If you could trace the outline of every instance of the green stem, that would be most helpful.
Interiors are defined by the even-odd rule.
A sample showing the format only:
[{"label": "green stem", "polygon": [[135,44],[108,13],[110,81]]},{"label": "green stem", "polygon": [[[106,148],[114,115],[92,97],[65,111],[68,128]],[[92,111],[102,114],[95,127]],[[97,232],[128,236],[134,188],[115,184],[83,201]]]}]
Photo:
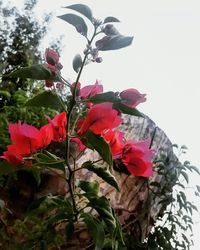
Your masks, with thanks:
[{"label": "green stem", "polygon": [[77,76],[74,88],[72,95],[72,100],[69,107],[67,114],[67,118],[66,135],[66,160],[65,158],[67,169],[68,167],[69,175],[67,180],[69,187],[69,189],[72,200],[73,206],[76,215],[77,213],[78,215],[78,211],[77,209],[75,200],[74,195],[74,186],[72,182],[73,182],[74,178],[74,174],[75,170],[72,169],[69,163],[70,153],[69,154],[70,135],[70,124],[72,112],[76,104],[76,99],[77,87],[82,71],[84,66],[87,59],[89,48],[91,45],[96,35],[96,28],[95,28],[93,36],[92,36],[91,40],[88,40],[88,48],[85,54],[81,67]]}]

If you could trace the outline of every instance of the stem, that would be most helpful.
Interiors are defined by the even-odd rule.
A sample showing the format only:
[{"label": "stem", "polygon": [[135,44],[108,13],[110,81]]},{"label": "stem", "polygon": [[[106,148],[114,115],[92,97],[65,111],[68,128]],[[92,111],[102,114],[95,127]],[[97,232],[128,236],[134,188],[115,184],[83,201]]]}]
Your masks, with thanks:
[{"label": "stem", "polygon": [[[78,212],[74,196],[74,186],[72,182],[74,181],[74,177],[75,169],[72,169],[69,163],[70,154],[69,150],[70,136],[70,124],[73,108],[75,107],[76,103],[77,84],[78,84],[82,71],[88,56],[89,47],[90,47],[96,35],[96,32],[97,28],[95,28],[94,31],[93,35],[90,41],[89,39],[88,42],[87,48],[81,67],[77,76],[74,88],[72,95],[72,100],[69,107],[67,114],[66,136],[66,156],[65,160],[67,168],[68,168],[69,174],[67,181],[68,182],[70,194],[72,199],[73,207],[74,210],[77,217]],[[67,83],[65,79],[61,77],[61,79]]]}]

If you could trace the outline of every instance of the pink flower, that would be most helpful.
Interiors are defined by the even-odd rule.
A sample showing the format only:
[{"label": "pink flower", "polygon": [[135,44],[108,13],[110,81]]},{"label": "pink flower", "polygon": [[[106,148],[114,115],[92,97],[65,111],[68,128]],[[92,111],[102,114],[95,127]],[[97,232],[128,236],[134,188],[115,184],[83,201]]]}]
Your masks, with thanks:
[{"label": "pink flower", "polygon": [[[56,76],[56,74],[60,73],[60,71],[62,68],[63,67],[59,61],[59,57],[58,53],[54,50],[49,48],[46,48],[45,53],[45,59],[47,63],[47,68],[49,68],[51,70],[52,74],[52,76]],[[45,86],[49,88],[53,86],[54,86],[54,81],[51,79],[46,79],[45,82]]]},{"label": "pink flower", "polygon": [[133,141],[128,141],[125,145],[122,154],[122,161],[123,163],[131,174],[135,176],[140,176],[147,177],[152,176],[152,162],[154,155],[154,151],[148,148],[150,144],[149,140],[145,140],[137,142]]},{"label": "pink flower", "polygon": [[80,89],[79,94],[79,96],[83,99],[89,99],[90,97],[103,92],[103,86],[98,83],[100,82],[96,81],[95,84],[86,86]]},{"label": "pink flower", "polygon": [[134,108],[139,104],[146,101],[146,94],[141,94],[138,90],[131,88],[126,90],[125,90],[120,93],[120,96],[122,103],[132,108]]},{"label": "pink flower", "polygon": [[59,142],[60,142],[64,140],[66,136],[66,125],[67,123],[66,112],[63,112],[55,116],[52,120],[48,117],[49,124],[47,124],[45,129],[51,129],[51,127],[53,132],[53,136],[52,140]]},{"label": "pink flower", "polygon": [[45,59],[48,64],[55,66],[57,65],[59,61],[59,57],[58,53],[54,50],[49,48],[46,48],[45,53]]},{"label": "pink flower", "polygon": [[108,143],[110,147],[112,155],[113,155],[113,159],[116,159],[121,157],[123,148],[124,146],[124,133],[120,131],[114,131],[110,130],[103,134],[104,139],[108,142]]},{"label": "pink flower", "polygon": [[101,134],[106,130],[114,128],[118,126],[123,120],[118,114],[118,110],[112,109],[112,103],[106,102],[105,103],[97,104],[93,106],[92,107],[88,112],[86,117],[84,120],[80,120],[78,124],[78,134],[81,135],[85,134],[90,129],[93,133],[97,134]]}]

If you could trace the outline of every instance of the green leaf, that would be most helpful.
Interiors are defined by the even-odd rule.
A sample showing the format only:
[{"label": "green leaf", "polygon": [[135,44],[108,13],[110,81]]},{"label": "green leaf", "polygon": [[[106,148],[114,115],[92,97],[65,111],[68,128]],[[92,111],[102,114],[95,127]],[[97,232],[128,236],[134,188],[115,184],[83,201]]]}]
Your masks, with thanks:
[{"label": "green leaf", "polygon": [[103,160],[109,164],[109,166],[111,166],[113,165],[113,161],[112,156],[109,145],[108,144],[104,139],[104,138],[99,135],[94,134],[92,131],[88,131],[84,136],[86,139],[88,141],[84,142],[84,144],[91,149],[94,150],[94,149],[99,153]]},{"label": "green leaf", "polygon": [[[191,171],[195,171],[196,173],[200,175],[200,171],[199,170],[196,166],[190,165],[190,169]],[[188,166],[188,168],[189,168],[189,167]]]},{"label": "green leaf", "polygon": [[120,22],[117,18],[110,16],[105,18],[103,23],[106,24],[104,23],[116,22]]},{"label": "green leaf", "polygon": [[129,106],[123,104],[119,98],[114,92],[110,91],[109,92],[101,93],[102,94],[97,94],[88,99],[88,102],[91,102],[95,104],[106,102],[112,102],[113,104],[113,108],[116,109],[120,110],[122,113],[136,116],[140,117],[144,117],[143,116],[137,109],[129,107]]},{"label": "green leaf", "polygon": [[103,226],[99,220],[90,214],[88,213],[81,213],[81,217],[85,223],[88,229],[88,230],[92,237],[96,247],[95,249],[102,249],[104,245],[105,235],[104,229]]},{"label": "green leaf", "polygon": [[[106,36],[104,37],[100,40],[96,42],[96,44],[99,50],[104,51],[111,50],[115,50],[123,48],[128,46],[131,45],[132,41],[133,41],[133,37],[130,37],[121,35],[118,35],[114,36]],[[97,45],[100,44],[100,46]]]},{"label": "green leaf", "polygon": [[139,117],[143,117],[143,116],[137,109],[129,107],[128,106],[121,103],[121,102],[117,102],[113,104],[113,108],[120,110],[122,113],[131,115]]},{"label": "green leaf", "polygon": [[25,106],[33,106],[42,107],[51,108],[55,110],[59,111],[59,112],[64,110],[63,105],[64,105],[60,98],[55,94],[51,91],[45,91],[35,96],[26,102]]},{"label": "green leaf", "polygon": [[38,153],[34,155],[34,159],[36,160],[37,164],[44,165],[44,166],[48,166],[49,168],[53,168],[61,170],[64,172],[65,172],[65,167],[64,160],[48,152],[48,154],[42,153]]},{"label": "green leaf", "polygon": [[97,195],[99,191],[99,183],[96,181],[91,182],[90,180],[90,182],[84,181],[79,181],[79,182],[78,186],[84,191],[87,193],[88,193],[92,194]]},{"label": "green leaf", "polygon": [[114,176],[106,169],[102,167],[99,167],[93,164],[91,163],[93,162],[87,161],[89,162],[85,162],[82,166],[84,168],[88,169],[88,170],[93,172],[98,176],[101,178],[106,182],[115,188],[119,191],[120,191],[119,188],[118,184]]},{"label": "green leaf", "polygon": [[180,191],[179,193],[183,201],[183,205],[185,203],[187,203],[187,199],[186,196],[184,192]]},{"label": "green leaf", "polygon": [[31,65],[33,66],[21,68],[14,71],[7,75],[6,75],[7,77],[16,78],[18,77],[24,79],[30,78],[31,79],[42,80],[49,79],[53,79],[54,77],[51,70],[46,67],[47,66],[41,65]]},{"label": "green leaf", "polygon": [[116,228],[116,221],[113,215],[112,208],[111,210],[110,204],[106,197],[102,196],[103,197],[87,196],[87,194],[84,194],[89,200],[88,206],[90,206],[96,210],[98,212],[100,216],[104,221],[106,225],[110,232],[113,232]]},{"label": "green leaf", "polygon": [[108,25],[106,25],[102,31],[102,32],[108,36],[113,36],[120,35],[119,31],[112,25],[110,24]]},{"label": "green leaf", "polygon": [[80,13],[86,17],[92,22],[93,21],[93,17],[91,9],[87,6],[83,4],[72,4],[74,5],[67,6],[64,8],[68,8],[76,11]]},{"label": "green leaf", "polygon": [[183,176],[187,183],[189,183],[189,178],[187,173],[183,171],[182,171],[179,173]]},{"label": "green leaf", "polygon": [[78,54],[74,57],[73,61],[72,65],[73,63],[73,68],[76,73],[78,73],[81,67],[82,63],[82,59],[80,54]]},{"label": "green leaf", "polygon": [[87,31],[88,29],[86,24],[84,20],[84,19],[77,15],[73,14],[65,14],[57,17],[67,22],[75,27],[78,33],[79,33],[86,37],[87,35]]},{"label": "green leaf", "polygon": [[88,102],[91,102],[95,104],[99,103],[108,102],[113,102],[111,103],[118,101],[119,101],[119,99],[115,94],[114,92],[110,91],[109,92],[101,93],[102,94],[97,94],[93,96],[88,99]]}]

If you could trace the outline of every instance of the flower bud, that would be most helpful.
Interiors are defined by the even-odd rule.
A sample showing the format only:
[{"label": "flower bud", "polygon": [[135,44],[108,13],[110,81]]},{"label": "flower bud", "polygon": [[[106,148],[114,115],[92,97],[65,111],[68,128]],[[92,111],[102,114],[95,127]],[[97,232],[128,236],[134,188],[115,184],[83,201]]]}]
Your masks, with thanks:
[{"label": "flower bud", "polygon": [[48,48],[45,50],[45,59],[48,64],[53,65],[53,66],[57,64],[59,60],[59,56],[57,52],[55,50]]},{"label": "flower bud", "polygon": [[95,61],[95,62],[100,63],[103,61],[102,57],[97,57]]}]

